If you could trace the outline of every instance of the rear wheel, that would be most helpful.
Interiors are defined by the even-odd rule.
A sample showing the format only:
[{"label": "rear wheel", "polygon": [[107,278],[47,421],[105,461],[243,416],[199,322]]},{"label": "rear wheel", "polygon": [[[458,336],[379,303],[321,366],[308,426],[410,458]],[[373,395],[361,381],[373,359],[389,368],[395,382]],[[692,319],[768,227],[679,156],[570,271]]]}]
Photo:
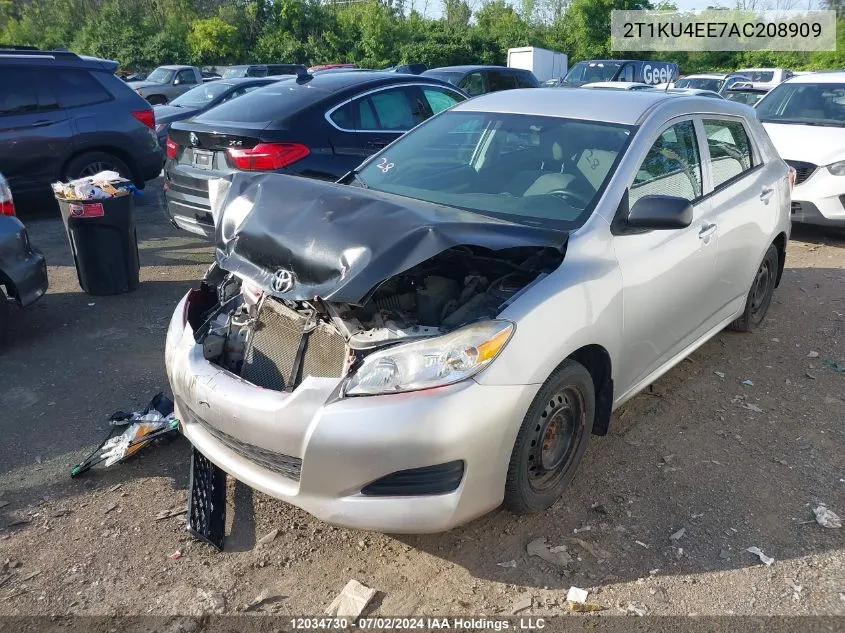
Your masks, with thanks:
[{"label": "rear wheel", "polygon": [[774,291],[779,267],[779,252],[773,243],[768,249],[756,274],[749,292],[743,314],[728,326],[732,331],[749,332],[757,328],[762,322],[765,317],[770,306]]},{"label": "rear wheel", "polygon": [[70,160],[66,166],[64,172],[65,181],[94,175],[102,171],[117,171],[122,177],[132,180],[132,174],[129,168],[122,160],[111,154],[104,152],[86,152]]},{"label": "rear wheel", "polygon": [[570,483],[587,447],[595,416],[595,393],[592,377],[584,366],[573,360],[567,360],[545,383],[531,404],[521,427],[511,456],[505,488],[504,506],[518,515],[547,509],[561,496]]}]

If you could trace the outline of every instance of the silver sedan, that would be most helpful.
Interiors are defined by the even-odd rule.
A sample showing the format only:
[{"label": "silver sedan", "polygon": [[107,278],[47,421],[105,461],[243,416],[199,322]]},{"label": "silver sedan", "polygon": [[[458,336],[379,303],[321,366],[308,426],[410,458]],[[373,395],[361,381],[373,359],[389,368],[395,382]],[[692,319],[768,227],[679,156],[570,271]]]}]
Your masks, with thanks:
[{"label": "silver sedan", "polygon": [[239,174],[217,186],[214,207],[217,229],[216,259],[201,287],[190,292],[176,308],[167,335],[166,364],[184,434],[209,460],[245,483],[336,525],[398,533],[436,532],[462,524],[503,504],[515,513],[542,511],[564,495],[592,436],[607,434],[612,412],[724,328],[747,332],[762,324],[782,274],[790,224],[791,174],[749,107],[721,100],[656,92],[534,89],[496,92],[461,103],[413,129],[335,184],[276,174]]}]

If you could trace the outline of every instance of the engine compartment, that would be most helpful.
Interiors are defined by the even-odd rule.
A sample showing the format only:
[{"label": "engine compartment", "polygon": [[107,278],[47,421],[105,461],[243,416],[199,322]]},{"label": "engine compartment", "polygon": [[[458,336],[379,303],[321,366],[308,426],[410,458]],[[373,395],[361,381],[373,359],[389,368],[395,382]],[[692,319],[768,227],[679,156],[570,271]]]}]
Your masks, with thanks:
[{"label": "engine compartment", "polygon": [[559,251],[547,248],[517,248],[498,251],[462,246],[447,250],[406,271],[388,279],[378,286],[362,305],[334,304],[336,315],[345,324],[351,348],[365,349],[395,339],[429,336],[452,330],[477,320],[494,317],[523,292],[558,267],[563,257]]},{"label": "engine compartment", "polygon": [[302,331],[330,330],[343,337],[348,353],[345,370],[351,369],[373,349],[404,340],[435,336],[479,320],[494,318],[529,288],[557,268],[563,260],[563,252],[552,248],[523,247],[494,251],[477,247],[461,246],[446,250],[414,267],[379,283],[360,304],[326,302],[316,298],[312,301],[287,301],[278,299],[218,268],[205,277],[204,286],[215,289],[218,304],[201,318],[202,323],[193,324],[197,343],[201,344],[206,359],[240,375],[254,338],[261,328],[261,312],[271,306]]}]

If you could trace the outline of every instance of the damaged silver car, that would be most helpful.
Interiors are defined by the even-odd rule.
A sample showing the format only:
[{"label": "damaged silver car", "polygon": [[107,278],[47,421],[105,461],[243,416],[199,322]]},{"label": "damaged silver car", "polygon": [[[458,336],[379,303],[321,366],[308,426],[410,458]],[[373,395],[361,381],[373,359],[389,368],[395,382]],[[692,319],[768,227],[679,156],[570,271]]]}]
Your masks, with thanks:
[{"label": "damaged silver car", "polygon": [[336,525],[398,533],[442,532],[502,505],[520,514],[548,508],[565,493],[592,435],[606,435],[613,411],[725,327],[749,332],[761,324],[781,276],[790,228],[790,173],[749,108],[725,101],[652,92],[572,90],[501,91],[462,103],[415,128],[335,185],[278,174],[239,174],[221,184],[215,204],[217,259],[200,287],[188,293],[175,310],[167,335],[166,363],[183,432],[199,452],[241,481]]}]

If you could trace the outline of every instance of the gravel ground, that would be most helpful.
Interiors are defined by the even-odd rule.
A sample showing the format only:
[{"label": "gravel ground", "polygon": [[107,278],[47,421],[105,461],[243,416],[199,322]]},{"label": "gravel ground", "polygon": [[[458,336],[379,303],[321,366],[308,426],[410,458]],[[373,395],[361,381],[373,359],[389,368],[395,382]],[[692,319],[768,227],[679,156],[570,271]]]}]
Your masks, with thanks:
[{"label": "gravel ground", "polygon": [[[338,529],[230,480],[230,531],[225,552],[217,553],[187,537],[183,515],[155,521],[159,511],[185,507],[190,446],[181,438],[157,445],[124,464],[71,480],[68,473],[103,437],[112,411],[138,409],[167,384],[163,363],[164,335],[172,307],[211,261],[211,247],[171,228],[162,211],[160,185],[155,183],[137,213],[143,282],[138,292],[116,297],[90,297],[80,291],[61,223],[53,216],[28,221],[33,242],[47,254],[51,287],[47,296],[29,309],[15,312],[0,366],[0,615],[113,614],[197,615],[212,613],[320,614],[351,577],[377,590],[370,612],[389,615],[558,614],[568,612],[564,596],[571,585],[590,590],[589,602],[607,608],[598,615],[639,612],[662,615],[845,615],[845,530],[820,527],[810,511],[821,502],[845,518],[845,375],[823,364],[827,358],[845,364],[845,238],[831,233],[796,231],[789,249],[784,278],[763,328],[750,336],[723,332],[615,414],[608,437],[594,438],[569,494],[548,511],[524,518],[499,510],[462,528],[438,535],[400,537]],[[573,561],[561,567],[527,554],[526,545],[541,537],[551,546],[565,545]],[[745,549],[754,545],[776,560],[768,567]]]}]

